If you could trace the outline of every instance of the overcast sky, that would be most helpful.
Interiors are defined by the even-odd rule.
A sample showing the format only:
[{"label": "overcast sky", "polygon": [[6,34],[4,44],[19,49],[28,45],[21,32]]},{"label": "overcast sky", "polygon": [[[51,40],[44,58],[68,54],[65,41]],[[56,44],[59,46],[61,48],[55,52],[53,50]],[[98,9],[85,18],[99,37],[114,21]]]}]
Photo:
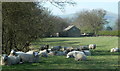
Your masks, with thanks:
[{"label": "overcast sky", "polygon": [[72,0],[74,1],[78,4],[74,6],[67,5],[65,8],[65,11],[63,12],[58,8],[54,6],[48,2],[47,1],[44,5],[44,7],[46,7],[50,10],[52,11],[53,15],[65,15],[75,13],[80,11],[84,9],[103,9],[110,12],[117,14],[118,12],[118,0]]}]

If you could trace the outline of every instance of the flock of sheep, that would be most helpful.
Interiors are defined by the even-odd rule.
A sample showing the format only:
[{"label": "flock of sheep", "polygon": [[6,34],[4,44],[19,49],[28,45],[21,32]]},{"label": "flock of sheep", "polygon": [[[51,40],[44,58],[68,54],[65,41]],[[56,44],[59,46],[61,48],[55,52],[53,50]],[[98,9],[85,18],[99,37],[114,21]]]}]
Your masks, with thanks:
[{"label": "flock of sheep", "polygon": [[[50,48],[49,49],[49,45],[47,45],[40,47],[39,51],[29,50],[31,51],[26,52],[11,50],[10,54],[9,55],[9,56],[5,54],[3,54],[1,61],[2,65],[10,65],[19,64],[27,62],[34,63],[39,63],[40,58],[39,60],[39,58],[43,57],[56,56],[54,55],[59,56],[66,56],[66,58],[73,58],[77,61],[83,61],[87,60],[87,56],[91,56],[91,52],[90,49],[96,49],[96,44],[91,44],[87,46],[81,46],[77,48],[69,47],[54,46]],[[116,48],[113,48],[109,51],[114,52],[119,52],[120,50],[120,49]]]}]

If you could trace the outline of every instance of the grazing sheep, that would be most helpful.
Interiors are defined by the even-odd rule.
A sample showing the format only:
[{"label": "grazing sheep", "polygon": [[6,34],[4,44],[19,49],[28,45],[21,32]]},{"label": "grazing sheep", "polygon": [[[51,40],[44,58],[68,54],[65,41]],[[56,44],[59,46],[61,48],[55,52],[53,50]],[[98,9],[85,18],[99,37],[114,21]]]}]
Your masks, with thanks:
[{"label": "grazing sheep", "polygon": [[66,58],[69,58],[74,57],[75,52],[78,53],[85,54],[83,52],[79,51],[73,51],[68,53]]},{"label": "grazing sheep", "polygon": [[85,54],[81,53],[78,53],[76,52],[72,55],[74,56],[76,61],[83,61],[87,60],[87,58]]},{"label": "grazing sheep", "polygon": [[22,62],[39,62],[39,57],[38,52],[33,52],[33,54],[29,54],[25,53],[19,55],[20,58]]},{"label": "grazing sheep", "polygon": [[4,55],[3,57],[2,55],[2,60],[1,61],[2,65],[10,65],[19,64],[20,62],[20,60],[19,56],[13,56],[9,55],[11,56]]},{"label": "grazing sheep", "polygon": [[118,48],[113,48],[109,51],[112,52],[120,52],[120,49]]},{"label": "grazing sheep", "polygon": [[95,49],[96,48],[96,44],[90,44],[89,47],[89,49]]},{"label": "grazing sheep", "polygon": [[84,54],[87,56],[91,56],[91,52],[88,50],[83,50]]}]

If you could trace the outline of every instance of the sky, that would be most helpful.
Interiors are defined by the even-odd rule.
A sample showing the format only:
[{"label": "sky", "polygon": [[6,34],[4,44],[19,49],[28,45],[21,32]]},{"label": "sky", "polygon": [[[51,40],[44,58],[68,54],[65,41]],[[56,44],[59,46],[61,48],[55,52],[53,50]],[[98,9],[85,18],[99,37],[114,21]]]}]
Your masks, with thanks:
[{"label": "sky", "polygon": [[[50,3],[49,2],[49,1],[44,4],[43,6],[48,8],[52,13],[54,15],[66,15],[76,13],[82,11],[84,9],[89,9],[87,10],[96,9],[103,9],[109,12],[116,14],[118,13],[118,4],[119,0],[72,0],[75,1],[77,4],[74,6],[70,5],[66,5],[64,8],[65,11],[64,12],[62,11],[61,10]],[[61,0],[64,1],[65,1],[65,0]],[[67,0],[68,1],[70,0]]]}]

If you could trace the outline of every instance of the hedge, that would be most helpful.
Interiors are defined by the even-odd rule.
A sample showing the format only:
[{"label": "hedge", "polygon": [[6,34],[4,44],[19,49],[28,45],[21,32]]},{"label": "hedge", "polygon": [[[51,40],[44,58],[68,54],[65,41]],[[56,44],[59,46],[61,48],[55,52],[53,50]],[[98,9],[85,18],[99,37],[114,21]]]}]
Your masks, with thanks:
[{"label": "hedge", "polygon": [[[118,36],[118,31],[99,31],[98,34],[100,36]],[[120,35],[120,32],[119,33]]]}]

